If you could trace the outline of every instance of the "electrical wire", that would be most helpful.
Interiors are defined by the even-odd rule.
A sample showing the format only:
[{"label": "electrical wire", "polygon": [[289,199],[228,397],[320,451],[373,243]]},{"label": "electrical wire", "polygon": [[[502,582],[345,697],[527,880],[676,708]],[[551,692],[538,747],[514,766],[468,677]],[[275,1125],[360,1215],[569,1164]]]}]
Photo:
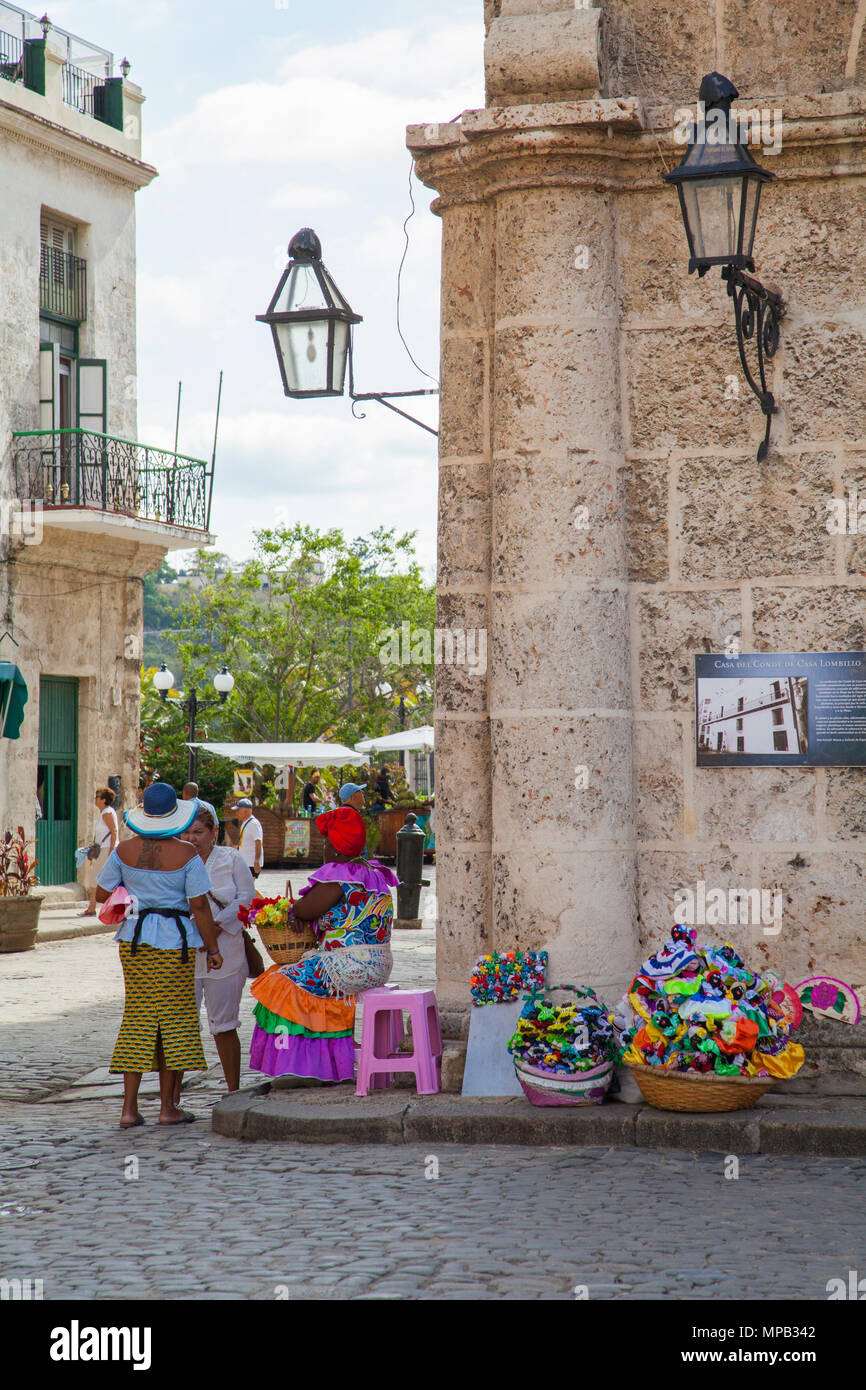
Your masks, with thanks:
[{"label": "electrical wire", "polygon": [[416,209],[412,186],[412,179],[414,168],[414,159],[410,154],[408,186],[410,205],[410,210],[403,224],[403,231],[405,243],[398,270],[396,296],[396,323],[398,335],[411,362],[422,375],[439,385],[438,379],[420,367],[413,355],[402,331],[400,319],[401,291],[401,281],[402,273],[409,247],[408,225],[415,214]]}]

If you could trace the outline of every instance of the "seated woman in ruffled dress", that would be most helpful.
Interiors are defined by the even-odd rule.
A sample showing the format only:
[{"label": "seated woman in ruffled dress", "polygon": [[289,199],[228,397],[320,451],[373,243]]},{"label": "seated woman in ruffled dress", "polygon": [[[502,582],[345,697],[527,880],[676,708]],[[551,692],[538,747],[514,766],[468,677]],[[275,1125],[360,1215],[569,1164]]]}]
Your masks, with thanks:
[{"label": "seated woman in ruffled dress", "polygon": [[355,996],[361,991],[385,984],[392,967],[390,943],[393,915],[390,889],[398,884],[394,873],[376,862],[362,857],[367,835],[362,817],[349,805],[318,816],[315,824],[325,839],[327,862],[313,873],[294,906],[294,917],[301,922],[313,922],[319,946],[293,965],[273,966],[250,985],[255,1001],[255,1023],[250,1052],[250,1067],[272,1076],[289,1074],[327,1081],[351,1080],[354,1075],[354,1039]]}]

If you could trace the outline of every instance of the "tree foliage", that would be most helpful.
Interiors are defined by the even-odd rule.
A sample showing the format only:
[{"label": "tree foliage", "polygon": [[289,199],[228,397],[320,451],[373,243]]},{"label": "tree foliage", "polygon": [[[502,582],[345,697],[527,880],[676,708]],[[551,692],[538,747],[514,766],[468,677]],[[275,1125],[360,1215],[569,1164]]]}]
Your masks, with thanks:
[{"label": "tree foliage", "polygon": [[433,663],[395,663],[383,634],[408,622],[412,627],[432,630],[435,619],[434,587],[426,582],[414,555],[414,536],[379,527],[367,537],[347,542],[339,529],[321,531],[300,524],[256,531],[253,556],[245,565],[218,574],[216,558],[201,555],[202,587],[187,594],[175,634],[184,667],[201,691],[210,684],[215,659],[226,662],[236,681],[225,713],[226,736],[245,741],[336,741],[351,744],[365,736],[375,737],[399,728],[399,702],[402,695],[406,726],[431,722]]}]

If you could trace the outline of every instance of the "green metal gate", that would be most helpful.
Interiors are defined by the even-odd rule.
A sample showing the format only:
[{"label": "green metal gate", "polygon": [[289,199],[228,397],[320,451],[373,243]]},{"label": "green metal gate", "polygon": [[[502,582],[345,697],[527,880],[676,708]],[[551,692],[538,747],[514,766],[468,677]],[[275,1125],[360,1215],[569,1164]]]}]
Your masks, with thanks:
[{"label": "green metal gate", "polygon": [[40,681],[37,798],[43,814],[36,824],[36,843],[39,862],[37,872],[41,884],[61,884],[73,881],[76,876],[74,855],[77,839],[78,681],[70,678],[42,677]]}]

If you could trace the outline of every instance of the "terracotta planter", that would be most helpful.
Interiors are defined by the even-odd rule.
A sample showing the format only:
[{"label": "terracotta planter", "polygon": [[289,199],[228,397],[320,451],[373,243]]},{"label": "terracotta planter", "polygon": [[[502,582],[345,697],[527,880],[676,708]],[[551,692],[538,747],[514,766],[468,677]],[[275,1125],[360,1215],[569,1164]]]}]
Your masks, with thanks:
[{"label": "terracotta planter", "polygon": [[35,948],[42,898],[29,897],[0,897],[0,953],[4,953],[29,950]]}]

